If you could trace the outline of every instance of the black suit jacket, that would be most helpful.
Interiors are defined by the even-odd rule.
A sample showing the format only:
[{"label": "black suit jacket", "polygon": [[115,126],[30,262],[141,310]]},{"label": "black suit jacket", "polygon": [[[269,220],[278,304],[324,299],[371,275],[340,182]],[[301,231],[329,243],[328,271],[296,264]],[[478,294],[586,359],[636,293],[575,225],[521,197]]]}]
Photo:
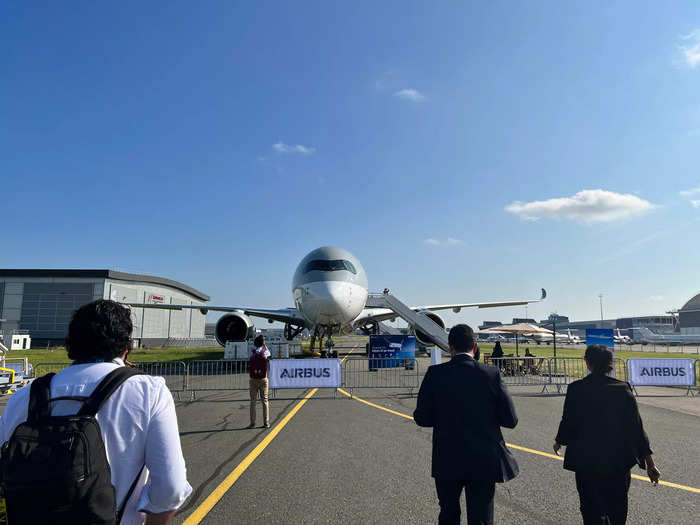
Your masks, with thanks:
[{"label": "black suit jacket", "polygon": [[557,442],[567,446],[565,455],[564,468],[573,471],[590,474],[604,476],[627,470],[651,452],[648,438],[644,430],[635,399],[628,383],[600,374],[592,374],[569,385],[564,404],[563,415],[556,438]]},{"label": "black suit jacket", "polygon": [[462,354],[445,363],[429,367],[420,388],[414,418],[418,426],[433,427],[432,477],[449,480],[475,480],[501,482],[514,478],[518,473],[517,463],[505,445],[500,427],[514,428],[517,424],[517,418],[513,404],[497,368],[480,364],[467,354]]}]

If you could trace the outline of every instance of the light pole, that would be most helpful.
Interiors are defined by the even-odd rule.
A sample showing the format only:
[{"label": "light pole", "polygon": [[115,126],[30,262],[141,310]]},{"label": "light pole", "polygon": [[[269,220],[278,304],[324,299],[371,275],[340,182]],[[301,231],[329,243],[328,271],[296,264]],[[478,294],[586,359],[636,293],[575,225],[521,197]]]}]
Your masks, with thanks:
[{"label": "light pole", "polygon": [[603,305],[602,298],[603,300],[603,295],[601,292],[598,296],[600,301],[600,309],[601,323],[600,327],[603,328]]}]

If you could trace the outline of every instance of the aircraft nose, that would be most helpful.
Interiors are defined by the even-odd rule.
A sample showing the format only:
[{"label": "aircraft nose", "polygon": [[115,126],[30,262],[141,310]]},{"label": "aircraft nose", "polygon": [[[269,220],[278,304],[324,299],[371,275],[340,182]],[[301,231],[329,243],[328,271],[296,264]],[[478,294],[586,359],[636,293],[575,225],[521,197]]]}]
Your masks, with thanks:
[{"label": "aircraft nose", "polygon": [[343,285],[343,283],[331,281],[325,282],[324,290],[324,294],[326,297],[326,305],[324,313],[331,315],[337,315],[343,312],[347,305],[348,300],[347,295],[347,291]]}]

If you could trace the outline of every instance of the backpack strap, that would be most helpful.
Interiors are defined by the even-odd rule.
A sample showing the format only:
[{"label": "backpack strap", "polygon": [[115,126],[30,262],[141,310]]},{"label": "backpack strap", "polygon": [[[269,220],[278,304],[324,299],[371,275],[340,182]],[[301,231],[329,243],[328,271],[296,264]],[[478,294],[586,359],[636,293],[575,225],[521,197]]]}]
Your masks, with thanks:
[{"label": "backpack strap", "polygon": [[125,498],[117,512],[117,525],[121,524],[121,521],[123,517],[126,506],[135,489],[137,484],[141,477],[145,468],[145,465],[143,465],[140,470],[136,477],[132,483],[125,497]]},{"label": "backpack strap", "polygon": [[28,422],[37,422],[41,419],[50,416],[50,384],[55,373],[50,373],[34,380],[31,385],[28,409]]},{"label": "backpack strap", "polygon": [[115,392],[121,385],[125,381],[132,376],[142,374],[134,368],[124,366],[120,366],[105,376],[93,392],[91,396],[87,399],[78,413],[79,416],[95,416],[111,394]]}]

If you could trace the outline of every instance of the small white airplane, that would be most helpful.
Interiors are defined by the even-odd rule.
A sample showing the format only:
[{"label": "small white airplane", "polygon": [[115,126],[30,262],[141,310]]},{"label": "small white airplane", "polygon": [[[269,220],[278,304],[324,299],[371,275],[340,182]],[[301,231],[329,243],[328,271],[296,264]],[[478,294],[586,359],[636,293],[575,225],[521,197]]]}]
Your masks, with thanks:
[{"label": "small white airplane", "polygon": [[[368,334],[377,331],[380,322],[398,317],[395,312],[387,308],[366,307],[368,295],[368,280],[360,261],[350,253],[342,248],[327,246],[313,250],[303,258],[297,268],[292,281],[292,289],[295,308],[277,309],[262,309],[233,306],[206,306],[165,304],[125,303],[132,307],[180,310],[184,308],[199,309],[204,315],[209,311],[228,312],[216,323],[215,338],[223,346],[229,341],[244,341],[256,332],[251,316],[267,319],[271,323],[277,321],[285,324],[284,335],[290,341],[307,328],[313,334],[310,347],[313,351],[315,340],[319,342],[319,349],[323,349],[323,339],[328,337],[327,348],[331,348],[333,334],[347,333],[358,328]],[[449,309],[456,313],[467,307],[485,308],[523,305],[540,301],[546,298],[546,292],[543,288],[540,299],[532,300],[445,304],[441,305],[415,306],[410,309],[428,317],[444,330],[445,323],[435,311]],[[432,345],[434,341],[426,334],[416,329],[416,338],[421,344]]]},{"label": "small white airplane", "polygon": [[619,328],[614,330],[614,343],[617,344],[631,344],[631,339],[630,337],[626,335],[622,335]]}]

